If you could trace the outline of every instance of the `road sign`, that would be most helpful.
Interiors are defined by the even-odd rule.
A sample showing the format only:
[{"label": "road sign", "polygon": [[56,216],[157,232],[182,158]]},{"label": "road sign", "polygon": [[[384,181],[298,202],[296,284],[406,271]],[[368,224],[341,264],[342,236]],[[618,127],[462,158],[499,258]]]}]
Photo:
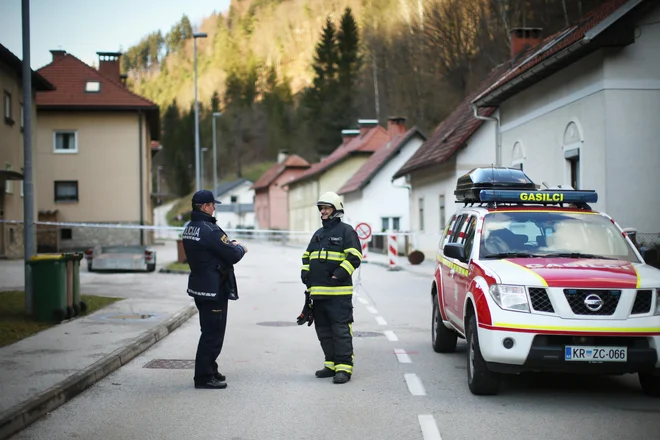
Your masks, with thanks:
[{"label": "road sign", "polygon": [[366,223],[359,223],[356,227],[356,231],[359,239],[362,240],[366,240],[370,238],[372,233],[371,227]]}]

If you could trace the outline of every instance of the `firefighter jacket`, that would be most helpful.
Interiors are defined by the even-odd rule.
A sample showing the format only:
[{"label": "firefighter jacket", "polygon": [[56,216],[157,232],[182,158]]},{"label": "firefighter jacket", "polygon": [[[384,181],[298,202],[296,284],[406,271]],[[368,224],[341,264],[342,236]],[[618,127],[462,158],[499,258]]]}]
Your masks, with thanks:
[{"label": "firefighter jacket", "polygon": [[193,298],[215,300],[237,299],[237,289],[233,266],[241,260],[245,253],[242,246],[232,243],[224,232],[216,223],[215,217],[199,211],[192,211],[191,220],[183,231],[182,239],[188,264],[191,270],[189,277],[187,293]]},{"label": "firefighter jacket", "polygon": [[315,232],[302,258],[302,264],[301,278],[313,299],[323,299],[352,295],[353,291],[352,274],[360,266],[362,258],[361,247],[356,231],[349,225],[342,222],[340,217],[323,221],[323,227]]}]

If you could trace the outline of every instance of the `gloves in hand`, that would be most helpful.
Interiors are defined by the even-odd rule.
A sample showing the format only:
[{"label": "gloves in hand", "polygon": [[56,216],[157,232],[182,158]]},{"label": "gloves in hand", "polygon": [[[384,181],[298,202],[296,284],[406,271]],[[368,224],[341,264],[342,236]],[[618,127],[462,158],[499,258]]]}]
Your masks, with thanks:
[{"label": "gloves in hand", "polygon": [[305,270],[302,270],[301,273],[301,280],[304,285],[307,286],[307,284],[309,276],[309,271]]},{"label": "gloves in hand", "polygon": [[313,309],[313,304],[308,291],[305,291],[305,303],[301,312],[297,319],[297,325],[303,325],[306,321],[308,326],[311,326],[314,320]]}]

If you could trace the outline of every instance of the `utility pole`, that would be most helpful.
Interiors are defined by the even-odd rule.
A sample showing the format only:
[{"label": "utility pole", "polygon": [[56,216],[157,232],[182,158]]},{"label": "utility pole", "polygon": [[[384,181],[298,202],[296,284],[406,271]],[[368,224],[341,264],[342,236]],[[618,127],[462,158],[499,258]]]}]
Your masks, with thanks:
[{"label": "utility pole", "polygon": [[219,117],[223,114],[220,112],[214,112],[212,115],[213,139],[213,190],[214,196],[217,186],[217,149],[216,128],[216,117]]},{"label": "utility pole", "polygon": [[196,42],[197,38],[206,38],[208,34],[198,32],[193,34],[194,48],[194,95],[195,129],[195,138],[196,182],[196,192],[201,189],[200,165],[199,124],[198,92],[197,83],[197,49]]},{"label": "utility pole", "polygon": [[24,252],[25,268],[24,272],[25,280],[25,310],[28,315],[32,315],[33,309],[33,284],[32,286],[30,260],[35,251],[34,228],[34,198],[32,174],[32,78],[32,71],[30,65],[30,0],[22,0],[22,44],[23,48],[22,65],[23,116],[24,120],[23,134],[24,140],[24,196],[23,200],[24,206]]}]

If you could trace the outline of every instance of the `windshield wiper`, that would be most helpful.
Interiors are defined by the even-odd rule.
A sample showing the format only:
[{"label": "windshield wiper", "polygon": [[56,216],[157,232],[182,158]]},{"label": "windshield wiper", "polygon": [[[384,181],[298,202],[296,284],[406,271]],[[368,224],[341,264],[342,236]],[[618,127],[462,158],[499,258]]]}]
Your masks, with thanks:
[{"label": "windshield wiper", "polygon": [[555,253],[545,254],[541,256],[550,258],[554,257],[565,258],[574,258],[597,259],[616,260],[616,258],[603,256],[594,254],[582,253],[574,253],[569,252],[565,253]]},{"label": "windshield wiper", "polygon": [[504,252],[502,253],[490,254],[483,257],[485,259],[491,259],[512,258],[537,258],[542,256],[535,254],[520,252]]}]

